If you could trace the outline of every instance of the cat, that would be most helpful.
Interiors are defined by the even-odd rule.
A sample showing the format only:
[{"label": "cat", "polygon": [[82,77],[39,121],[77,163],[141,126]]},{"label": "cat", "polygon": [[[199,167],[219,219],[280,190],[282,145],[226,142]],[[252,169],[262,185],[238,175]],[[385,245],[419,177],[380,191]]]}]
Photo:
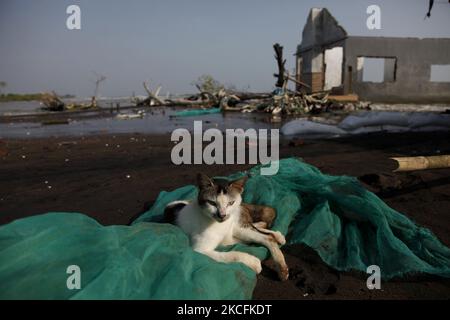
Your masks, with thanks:
[{"label": "cat", "polygon": [[262,244],[268,248],[277,266],[278,277],[283,281],[288,279],[289,273],[284,257],[278,245],[285,245],[286,239],[280,232],[269,230],[276,215],[275,210],[271,207],[242,203],[242,194],[247,177],[241,178],[233,181],[217,178],[211,178],[201,172],[197,177],[197,185],[199,190],[197,198],[192,201],[175,201],[168,204],[164,213],[165,221],[170,222],[180,227],[190,238],[193,250],[208,256],[216,261],[225,263],[240,262],[246,265],[258,274],[262,269],[260,260],[255,256],[239,251],[222,252],[215,250],[219,245],[226,246],[238,243],[251,243]]}]

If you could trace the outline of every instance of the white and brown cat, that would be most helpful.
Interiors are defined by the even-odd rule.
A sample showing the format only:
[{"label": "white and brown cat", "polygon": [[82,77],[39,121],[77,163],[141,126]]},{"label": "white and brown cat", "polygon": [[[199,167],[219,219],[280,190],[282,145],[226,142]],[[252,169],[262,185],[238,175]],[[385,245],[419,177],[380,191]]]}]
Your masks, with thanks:
[{"label": "white and brown cat", "polygon": [[199,191],[197,199],[190,202],[186,201],[176,201],[167,205],[165,212],[165,221],[174,223],[189,235],[193,249],[212,258],[217,261],[226,263],[235,262],[242,262],[257,273],[261,273],[261,261],[255,256],[239,251],[221,252],[215,249],[220,245],[226,246],[240,242],[261,244],[268,248],[277,266],[278,275],[281,280],[288,280],[288,268],[279,246],[285,244],[285,238],[280,232],[269,229],[276,215],[275,210],[269,207],[242,203],[242,194],[247,177],[245,177],[231,182],[225,179],[212,179],[204,174],[199,174],[197,178]]}]

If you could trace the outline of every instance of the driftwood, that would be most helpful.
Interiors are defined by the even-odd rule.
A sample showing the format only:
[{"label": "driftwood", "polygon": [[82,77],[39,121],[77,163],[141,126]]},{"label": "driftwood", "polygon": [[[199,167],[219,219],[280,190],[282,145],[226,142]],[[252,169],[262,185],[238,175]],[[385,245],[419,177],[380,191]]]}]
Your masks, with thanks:
[{"label": "driftwood", "polygon": [[264,99],[268,99],[272,97],[274,95],[271,93],[261,93],[245,92],[233,91],[229,91],[228,93],[235,96],[239,97],[240,100],[249,100]]},{"label": "driftwood", "polygon": [[41,101],[44,106],[42,108],[43,110],[54,111],[73,111],[97,108],[97,103],[96,98],[97,97],[93,96],[90,103],[64,103],[58,96],[54,91],[50,93],[43,93],[41,96]]},{"label": "driftwood", "polygon": [[63,101],[58,97],[56,93],[52,91],[51,93],[46,92],[41,95],[41,101],[44,106],[42,109],[52,111],[61,111],[65,110],[65,105]]},{"label": "driftwood", "polygon": [[[234,106],[240,101],[240,98],[238,96],[234,95],[225,95],[221,98],[219,106],[222,110],[227,111],[240,111],[243,109],[242,108]],[[233,102],[231,105],[230,102]]]},{"label": "driftwood", "polygon": [[94,94],[91,99],[91,102],[87,104],[85,103],[73,103],[67,104],[62,101],[54,91],[50,93],[47,92],[42,94],[40,99],[43,105],[42,109],[45,110],[51,111],[80,110],[93,108],[97,108],[97,100],[99,89],[100,83],[106,80],[106,77],[93,72],[97,78],[95,81],[95,89]]},{"label": "driftwood", "polygon": [[159,105],[161,106],[166,104],[164,100],[159,99],[158,95],[161,88],[160,86],[154,93],[149,89],[149,88],[146,82],[143,82],[144,89],[146,90],[148,96],[146,99],[137,102],[137,106],[148,106]]},{"label": "driftwood", "polygon": [[207,108],[215,106],[219,104],[220,102],[218,95],[207,91],[203,91],[200,87],[201,86],[195,85],[199,92],[199,94],[193,95],[185,99],[166,99],[166,104],[172,106],[200,107]]},{"label": "driftwood", "polygon": [[446,168],[450,168],[450,155],[441,155],[439,156],[428,156],[406,157],[396,157],[390,159],[397,161],[399,167],[393,171],[395,172],[410,171],[430,169]]}]

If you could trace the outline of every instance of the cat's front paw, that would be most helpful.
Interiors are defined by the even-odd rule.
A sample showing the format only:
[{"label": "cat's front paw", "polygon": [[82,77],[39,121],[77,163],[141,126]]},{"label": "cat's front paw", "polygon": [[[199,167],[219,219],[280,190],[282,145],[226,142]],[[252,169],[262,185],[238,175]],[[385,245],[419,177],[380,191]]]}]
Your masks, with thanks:
[{"label": "cat's front paw", "polygon": [[259,259],[254,256],[250,255],[248,255],[243,262],[245,264],[255,272],[258,274],[262,271],[262,267],[261,262]]},{"label": "cat's front paw", "polygon": [[276,242],[280,245],[284,245],[286,242],[286,240],[284,236],[281,232],[277,231],[276,231],[272,233],[272,235]]}]

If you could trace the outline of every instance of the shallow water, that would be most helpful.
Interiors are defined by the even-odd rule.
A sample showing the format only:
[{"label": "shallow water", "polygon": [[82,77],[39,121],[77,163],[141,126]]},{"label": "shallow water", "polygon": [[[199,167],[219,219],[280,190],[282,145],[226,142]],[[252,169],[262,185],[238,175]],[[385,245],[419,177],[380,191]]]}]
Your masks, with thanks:
[{"label": "shallow water", "polygon": [[[150,134],[165,134],[173,132],[176,128],[184,128],[192,132],[195,120],[202,120],[202,130],[210,128],[216,128],[222,131],[229,129],[278,129],[295,118],[275,120],[270,113],[250,113],[230,112],[190,117],[178,117],[174,114],[186,108],[162,107],[140,108],[143,113],[142,117],[129,119],[119,119],[116,112],[104,112],[119,103],[123,106],[130,105],[130,100],[123,99],[104,99],[99,103],[106,108],[101,112],[96,111],[74,114],[67,124],[59,123],[49,124],[47,117],[47,122],[41,123],[39,117],[35,117],[29,122],[10,122],[0,123],[0,138],[33,138],[67,136],[79,136],[101,134],[137,133]],[[433,112],[425,112],[413,113],[389,111],[372,111],[368,112],[357,111],[350,114],[357,116],[362,123],[360,128],[350,133],[356,134],[383,131],[417,131],[450,130],[449,116]],[[334,137],[349,134],[350,132],[338,133],[328,130],[321,130],[325,127],[337,127],[337,123],[328,124],[324,125],[309,121],[304,121],[309,117],[303,117],[302,124],[298,126],[290,124],[281,131],[284,135],[292,134],[308,139]],[[11,102],[9,103],[0,103],[0,115],[38,114],[44,112],[40,109],[39,102]],[[139,108],[131,110],[122,109],[121,114],[136,116]],[[310,120],[316,121],[324,120],[332,114],[325,114]],[[65,119],[71,115],[55,113],[56,119]],[[362,126],[366,121],[380,118],[377,123],[369,123],[369,126]],[[415,124],[410,125],[411,119],[422,120]],[[288,132],[287,127],[292,127],[291,133]],[[350,116],[347,120],[355,118]],[[309,124],[307,129],[305,123]]]},{"label": "shallow water", "polygon": [[[220,130],[241,128],[245,130],[250,128],[261,129],[280,128],[282,123],[272,123],[270,114],[245,114],[237,112],[236,113],[214,114],[192,117],[174,117],[175,113],[183,109],[175,108],[153,108],[151,109],[140,109],[146,112],[142,118],[135,118],[126,120],[118,119],[114,113],[109,116],[103,117],[69,120],[68,124],[46,124],[38,122],[24,122],[0,123],[0,138],[31,138],[69,136],[79,136],[101,134],[137,133],[152,134],[167,134],[178,128],[184,128],[193,132],[194,120],[202,120],[202,130],[210,128],[217,128]],[[136,113],[128,109],[124,114],[135,115]]]}]

